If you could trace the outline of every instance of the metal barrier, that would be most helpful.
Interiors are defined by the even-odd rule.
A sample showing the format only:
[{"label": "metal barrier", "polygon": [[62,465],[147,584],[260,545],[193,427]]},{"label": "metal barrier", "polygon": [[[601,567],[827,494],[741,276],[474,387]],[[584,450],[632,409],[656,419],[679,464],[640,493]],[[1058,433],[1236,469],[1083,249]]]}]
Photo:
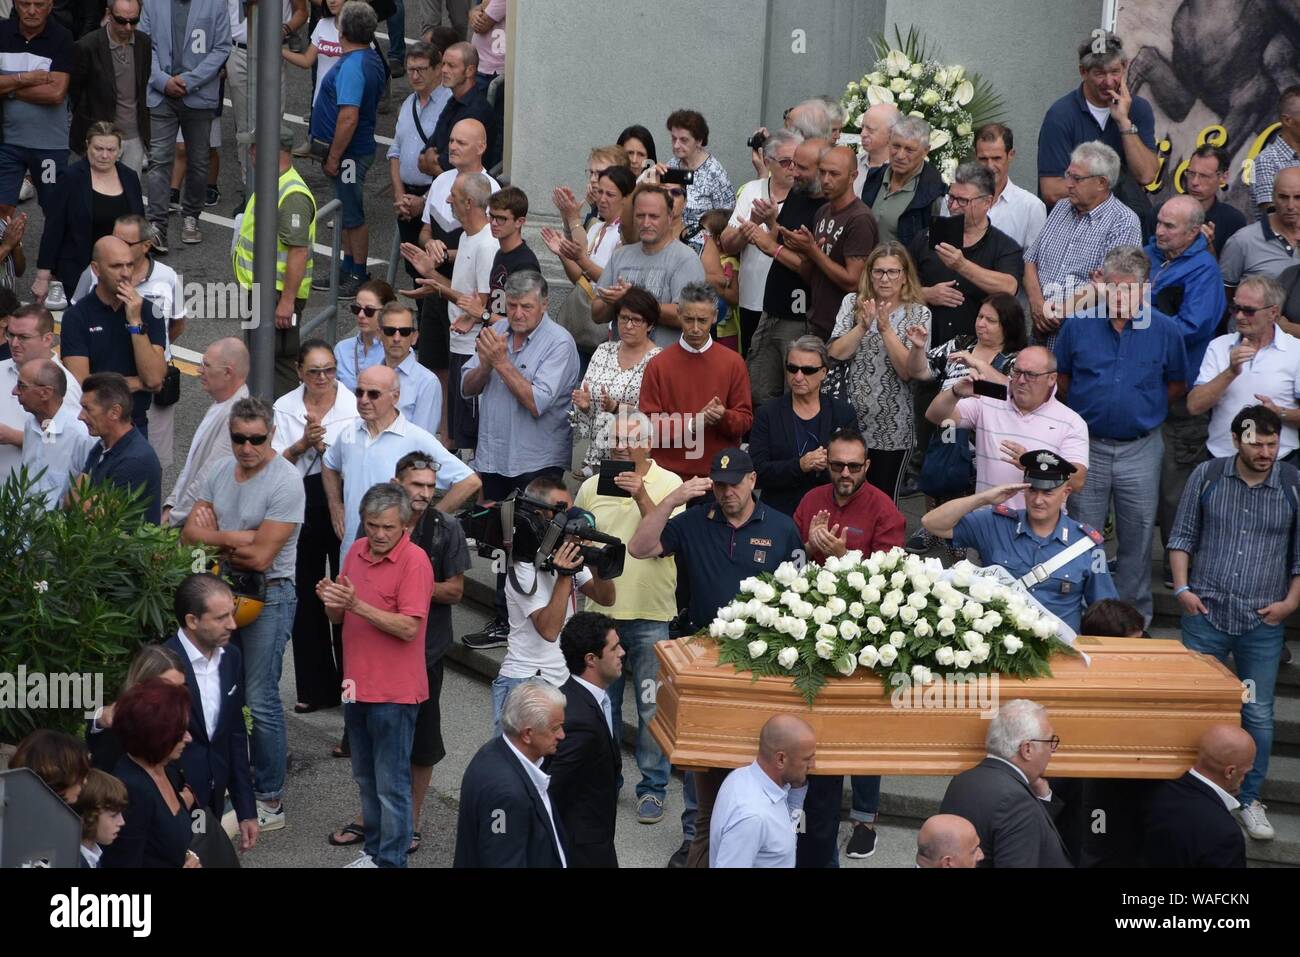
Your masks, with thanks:
[{"label": "metal barrier", "polygon": [[400,223],[395,223],[392,243],[389,258],[387,274],[387,281],[390,287],[396,288],[395,284],[399,267],[402,261],[400,253],[401,237]]},{"label": "metal barrier", "polygon": [[338,341],[338,290],[339,278],[338,265],[341,254],[341,202],[337,197],[318,209],[315,218],[316,227],[328,222],[333,222],[331,249],[331,256],[329,261],[330,283],[328,290],[328,303],[319,314],[302,324],[299,331],[300,338],[305,340],[311,332],[324,322],[329,321],[329,332],[328,341],[333,343]]}]

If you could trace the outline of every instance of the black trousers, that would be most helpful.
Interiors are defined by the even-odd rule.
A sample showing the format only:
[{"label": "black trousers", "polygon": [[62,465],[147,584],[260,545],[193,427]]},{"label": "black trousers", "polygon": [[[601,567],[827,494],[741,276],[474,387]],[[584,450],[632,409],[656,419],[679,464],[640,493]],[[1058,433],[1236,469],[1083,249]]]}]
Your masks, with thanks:
[{"label": "black trousers", "polygon": [[340,630],[328,620],[322,603],[315,593],[316,584],[327,574],[326,561],[331,579],[338,576],[340,557],[340,541],[334,534],[320,474],[304,478],[306,506],[298,541],[295,579],[298,598],[292,633],[294,667],[298,701],[320,707],[331,707],[340,704],[342,655]]},{"label": "black trousers", "polygon": [[762,314],[761,310],[755,311],[739,308],[740,324],[740,334],[739,345],[742,358],[747,358],[749,347]]},{"label": "black trousers", "polygon": [[798,835],[796,857],[796,868],[825,868],[838,866],[838,835],[843,802],[844,780],[843,775],[813,775],[808,778],[808,790],[805,798],[803,826]]},{"label": "black trousers", "polygon": [[904,450],[868,450],[870,464],[867,476],[868,482],[885,493],[897,504],[900,488],[907,469],[907,465],[913,454],[913,450],[909,448]]}]

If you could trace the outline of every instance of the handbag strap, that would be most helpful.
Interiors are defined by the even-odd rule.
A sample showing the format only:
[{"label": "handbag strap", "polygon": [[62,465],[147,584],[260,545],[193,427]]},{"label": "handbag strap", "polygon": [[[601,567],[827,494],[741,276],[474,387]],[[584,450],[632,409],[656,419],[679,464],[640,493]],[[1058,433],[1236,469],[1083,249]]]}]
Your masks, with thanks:
[{"label": "handbag strap", "polygon": [[418,101],[419,97],[417,93],[412,93],[411,100],[411,114],[418,135],[422,141],[426,151],[431,145],[431,135],[426,135],[419,116]]}]

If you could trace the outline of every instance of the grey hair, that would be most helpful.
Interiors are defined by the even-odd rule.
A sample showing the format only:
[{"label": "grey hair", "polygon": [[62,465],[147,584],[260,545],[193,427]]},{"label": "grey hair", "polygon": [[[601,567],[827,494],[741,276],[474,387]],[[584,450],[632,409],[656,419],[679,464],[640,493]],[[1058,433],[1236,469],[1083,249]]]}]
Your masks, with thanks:
[{"label": "grey hair", "polygon": [[787,345],[784,356],[785,361],[789,361],[790,354],[795,351],[814,353],[818,355],[823,366],[829,365],[829,358],[827,345],[821,338],[815,335],[808,334],[798,337]]},{"label": "grey hair", "polygon": [[968,185],[974,185],[983,195],[992,196],[996,193],[996,177],[990,169],[976,162],[965,162],[958,166],[954,173],[953,182]]},{"label": "grey hair", "polygon": [[799,103],[789,112],[790,128],[801,134],[805,139],[814,138],[829,139],[832,128],[832,119],[826,102],[819,98],[812,98]]},{"label": "grey hair", "polygon": [[462,190],[477,209],[486,210],[492,193],[491,183],[486,175],[478,172],[474,173],[460,173],[456,180],[461,186]]},{"label": "grey hair", "polygon": [[691,282],[682,287],[679,293],[676,304],[679,311],[688,305],[702,303],[706,303],[716,308],[717,296],[712,287],[707,282]]},{"label": "grey hair", "polygon": [[921,143],[924,149],[928,151],[930,143],[931,125],[922,118],[908,115],[901,115],[891,126],[891,137],[895,136],[904,141]]},{"label": "grey hair", "polygon": [[566,703],[565,696],[559,689],[540,678],[531,678],[514,687],[506,697],[500,717],[500,724],[506,735],[512,738],[520,738],[524,729],[535,729],[546,726],[550,720],[552,710],[557,706],[563,709]]},{"label": "grey hair", "polygon": [[1237,286],[1237,290],[1248,287],[1257,290],[1263,299],[1265,308],[1272,306],[1281,307],[1285,302],[1286,294],[1281,284],[1273,277],[1261,274],[1256,274],[1242,279]]},{"label": "grey hair", "polygon": [[1205,211],[1195,198],[1187,195],[1175,195],[1168,200],[1162,208],[1168,210],[1184,210],[1186,218],[1185,228],[1197,229],[1205,223]]},{"label": "grey hair", "polygon": [[517,300],[535,294],[544,302],[548,300],[549,290],[548,284],[541,273],[531,270],[523,270],[511,274],[507,279],[504,286],[504,295],[507,300]]},{"label": "grey hair", "polygon": [[804,136],[796,130],[788,130],[783,128],[770,133],[763,147],[763,156],[769,160],[774,160],[778,149],[783,145],[790,144],[797,146],[803,142]]},{"label": "grey hair", "polygon": [[1101,268],[1103,276],[1123,275],[1136,277],[1139,282],[1145,281],[1149,275],[1151,262],[1142,247],[1135,245],[1121,245],[1112,248],[1106,253]]},{"label": "grey hair", "polygon": [[352,43],[369,44],[373,42],[377,26],[377,17],[373,8],[362,0],[349,0],[340,11],[338,22],[340,36]]},{"label": "grey hair", "polygon": [[846,119],[846,112],[838,99],[828,96],[823,96],[818,98],[823,102],[827,109],[828,114],[831,120],[832,128],[836,126],[842,126]]},{"label": "grey hair", "polygon": [[406,59],[416,58],[426,60],[431,66],[440,63],[441,55],[435,49],[433,45],[422,40],[417,40],[406,44],[405,55]]},{"label": "grey hair", "polygon": [[1016,699],[1002,706],[990,723],[986,739],[986,753],[1010,761],[1016,756],[1022,744],[1040,735],[1047,713],[1044,707],[1028,699]]},{"label": "grey hair", "polygon": [[274,428],[274,413],[271,405],[261,398],[254,396],[249,396],[239,400],[232,405],[229,417],[230,424],[237,420],[242,421],[260,420],[266,425],[269,434]]},{"label": "grey hair", "polygon": [[1106,67],[1118,60],[1126,60],[1122,39],[1108,31],[1105,35],[1103,49],[1099,52],[1094,49],[1095,40],[1091,37],[1079,46],[1079,65],[1085,70],[1090,70],[1096,67]]},{"label": "grey hair", "polygon": [[393,482],[376,483],[363,494],[358,512],[362,520],[369,516],[375,516],[394,508],[398,509],[400,519],[403,525],[409,522],[412,514],[411,498],[403,487]]},{"label": "grey hair", "polygon": [[1120,157],[1111,147],[1099,141],[1090,141],[1081,144],[1074,149],[1070,157],[1070,162],[1085,166],[1091,175],[1104,177],[1107,181],[1108,187],[1113,190],[1117,182],[1120,170]]}]

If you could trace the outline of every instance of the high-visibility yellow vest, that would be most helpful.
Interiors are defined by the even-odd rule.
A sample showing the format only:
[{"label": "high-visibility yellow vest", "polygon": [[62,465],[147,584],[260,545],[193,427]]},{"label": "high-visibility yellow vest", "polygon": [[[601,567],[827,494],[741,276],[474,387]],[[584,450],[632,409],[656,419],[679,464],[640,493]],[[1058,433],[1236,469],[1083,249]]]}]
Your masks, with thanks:
[{"label": "high-visibility yellow vest", "polygon": [[[233,270],[237,281],[245,289],[251,289],[254,281],[254,237],[255,223],[254,214],[255,194],[250,195],[242,217],[239,234],[232,249]],[[306,270],[299,286],[296,298],[305,299],[310,295],[312,276],[312,251],[310,246],[314,245],[316,202],[310,189],[295,168],[291,167],[279,176],[277,205],[282,204],[287,197],[295,193],[302,193],[310,200],[312,209],[312,220],[309,226],[309,245]],[[289,247],[277,235],[276,289],[283,292]]]}]

